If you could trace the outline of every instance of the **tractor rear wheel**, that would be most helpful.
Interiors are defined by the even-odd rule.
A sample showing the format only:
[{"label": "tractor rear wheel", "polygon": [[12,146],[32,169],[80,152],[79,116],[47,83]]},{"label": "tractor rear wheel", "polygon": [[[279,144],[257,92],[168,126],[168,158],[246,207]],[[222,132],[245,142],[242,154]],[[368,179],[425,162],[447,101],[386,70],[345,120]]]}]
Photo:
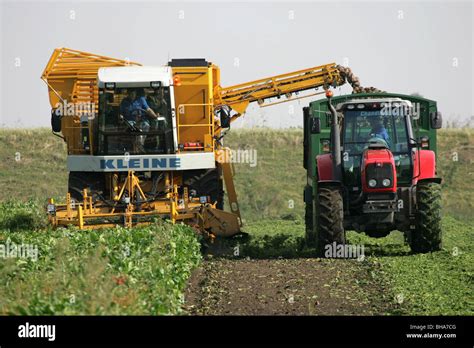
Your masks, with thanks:
[{"label": "tractor rear wheel", "polygon": [[417,206],[416,217],[416,228],[410,239],[410,246],[413,252],[423,253],[440,250],[442,243],[441,214],[441,189],[440,184],[433,182],[422,182],[417,184],[416,193]]},{"label": "tractor rear wheel", "polygon": [[338,244],[345,244],[344,216],[343,207],[343,200],[340,188],[333,186],[319,186],[316,201],[317,199],[317,220],[318,242],[318,252],[320,256],[324,256],[325,246],[335,243]]}]

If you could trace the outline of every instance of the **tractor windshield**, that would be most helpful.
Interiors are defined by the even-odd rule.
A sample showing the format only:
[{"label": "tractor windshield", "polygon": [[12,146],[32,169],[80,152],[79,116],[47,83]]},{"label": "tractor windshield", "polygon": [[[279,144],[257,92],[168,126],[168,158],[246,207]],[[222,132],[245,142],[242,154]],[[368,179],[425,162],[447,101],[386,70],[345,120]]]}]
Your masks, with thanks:
[{"label": "tractor windshield", "polygon": [[351,155],[361,154],[363,150],[367,148],[370,143],[377,142],[384,145],[391,150],[393,154],[407,153],[409,148],[408,145],[408,134],[404,115],[386,115],[380,110],[347,110],[344,116],[344,151]]},{"label": "tractor windshield", "polygon": [[100,97],[99,106],[99,153],[105,155],[140,154],[164,154],[173,152],[172,124],[169,87],[160,87],[158,88],[131,88],[101,89],[99,93]]},{"label": "tractor windshield", "polygon": [[397,174],[397,181],[402,184],[411,182],[411,160],[409,142],[408,117],[402,113],[398,113],[388,114],[379,109],[373,110],[347,110],[344,115],[343,144],[343,163],[345,182],[356,186],[360,186],[360,169],[362,154],[364,150],[368,148],[371,143],[380,143],[389,148],[394,156]]}]

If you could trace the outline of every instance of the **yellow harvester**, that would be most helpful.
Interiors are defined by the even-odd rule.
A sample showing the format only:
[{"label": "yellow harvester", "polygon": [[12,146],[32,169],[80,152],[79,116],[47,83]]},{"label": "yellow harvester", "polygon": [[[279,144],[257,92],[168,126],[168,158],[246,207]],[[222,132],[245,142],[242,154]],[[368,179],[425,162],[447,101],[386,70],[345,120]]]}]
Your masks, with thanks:
[{"label": "yellow harvester", "polygon": [[[48,205],[49,221],[55,226],[77,225],[81,229],[120,225],[130,226],[151,223],[157,215],[175,222],[183,221],[212,236],[232,236],[240,231],[241,223],[239,207],[233,181],[233,174],[228,154],[230,150],[222,146],[222,138],[232,122],[245,113],[249,103],[256,102],[261,106],[267,106],[270,98],[283,98],[275,103],[297,99],[325,92],[314,92],[318,87],[327,88],[344,84],[346,79],[344,69],[334,64],[319,66],[224,88],[220,84],[220,71],[217,66],[203,59],[174,59],[164,66],[143,66],[137,63],[59,47],[53,53],[41,77],[47,84],[52,108],[51,121],[54,134],[63,138],[67,145],[67,164],[69,173],[68,192],[65,204],[56,204],[51,199]],[[229,201],[230,212],[223,211],[224,183]]]}]

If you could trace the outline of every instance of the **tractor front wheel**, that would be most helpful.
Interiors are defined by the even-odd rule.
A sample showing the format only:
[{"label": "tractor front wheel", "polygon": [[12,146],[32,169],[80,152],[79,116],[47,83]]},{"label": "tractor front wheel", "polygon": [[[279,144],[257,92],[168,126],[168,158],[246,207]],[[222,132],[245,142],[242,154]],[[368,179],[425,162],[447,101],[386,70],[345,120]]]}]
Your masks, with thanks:
[{"label": "tractor front wheel", "polygon": [[417,184],[416,193],[417,206],[416,217],[416,229],[412,233],[410,240],[410,246],[413,252],[422,253],[436,251],[441,249],[442,240],[441,217],[441,189],[440,184],[433,182],[422,182]]},{"label": "tractor front wheel", "polygon": [[343,206],[343,200],[340,188],[336,186],[324,186],[320,185],[318,189],[317,199],[317,220],[318,242],[318,252],[320,256],[324,257],[326,245],[330,245],[334,243],[339,244],[345,244],[345,232],[343,222],[344,217]]}]

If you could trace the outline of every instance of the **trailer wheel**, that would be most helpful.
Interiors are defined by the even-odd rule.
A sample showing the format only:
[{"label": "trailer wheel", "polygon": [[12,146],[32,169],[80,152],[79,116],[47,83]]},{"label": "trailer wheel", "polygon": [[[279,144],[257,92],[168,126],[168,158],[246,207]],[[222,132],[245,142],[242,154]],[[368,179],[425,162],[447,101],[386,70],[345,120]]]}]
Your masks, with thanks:
[{"label": "trailer wheel", "polygon": [[318,254],[324,258],[325,246],[336,242],[336,244],[345,244],[345,232],[343,222],[344,217],[343,206],[343,198],[339,187],[329,186],[321,186],[318,188],[317,203],[317,219],[318,241]]},{"label": "trailer wheel", "polygon": [[418,208],[416,214],[416,228],[410,239],[410,246],[413,252],[423,253],[440,250],[442,245],[441,212],[441,188],[438,183],[430,182],[422,182],[417,185],[416,194],[417,206]]}]

